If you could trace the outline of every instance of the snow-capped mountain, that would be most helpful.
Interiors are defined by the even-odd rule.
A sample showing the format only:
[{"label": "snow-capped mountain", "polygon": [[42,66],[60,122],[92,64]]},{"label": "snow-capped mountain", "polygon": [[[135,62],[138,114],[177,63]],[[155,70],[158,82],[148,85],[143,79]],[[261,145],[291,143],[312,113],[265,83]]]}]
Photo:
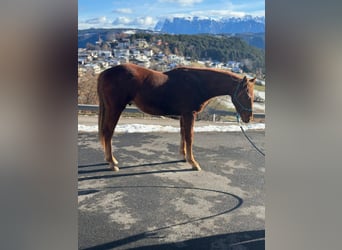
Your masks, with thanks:
[{"label": "snow-capped mountain", "polygon": [[156,25],[154,30],[167,33],[178,34],[192,34],[207,33],[211,34],[234,33],[260,33],[265,32],[265,17],[254,17],[247,15],[243,17],[220,18],[198,17],[180,17],[168,18],[162,21],[159,21]]}]

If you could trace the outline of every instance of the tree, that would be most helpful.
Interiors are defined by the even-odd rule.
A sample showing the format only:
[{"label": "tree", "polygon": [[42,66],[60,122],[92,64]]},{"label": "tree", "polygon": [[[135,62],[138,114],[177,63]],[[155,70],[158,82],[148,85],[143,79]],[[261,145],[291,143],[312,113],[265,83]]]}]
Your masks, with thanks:
[{"label": "tree", "polygon": [[91,43],[88,42],[86,45],[86,48],[89,50],[95,50],[95,45]]},{"label": "tree", "polygon": [[93,74],[91,70],[87,70],[84,75],[78,78],[78,103],[85,104],[96,104],[98,103],[97,96],[97,75]]}]

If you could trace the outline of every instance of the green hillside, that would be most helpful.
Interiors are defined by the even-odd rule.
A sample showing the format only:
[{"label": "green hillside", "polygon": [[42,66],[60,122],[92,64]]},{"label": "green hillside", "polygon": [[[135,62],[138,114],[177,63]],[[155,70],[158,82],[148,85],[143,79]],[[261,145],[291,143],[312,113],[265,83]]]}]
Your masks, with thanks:
[{"label": "green hillside", "polygon": [[194,60],[205,59],[210,59],[214,61],[224,62],[233,61],[238,61],[244,63],[247,67],[244,71],[252,71],[261,70],[264,74],[265,70],[265,59],[264,50],[248,45],[245,41],[237,37],[233,37],[213,35],[180,35],[158,34],[137,33],[131,36],[132,39],[143,38],[150,43],[155,43],[159,40],[163,41],[160,47],[163,51],[168,51],[175,54],[187,57],[189,57]]}]

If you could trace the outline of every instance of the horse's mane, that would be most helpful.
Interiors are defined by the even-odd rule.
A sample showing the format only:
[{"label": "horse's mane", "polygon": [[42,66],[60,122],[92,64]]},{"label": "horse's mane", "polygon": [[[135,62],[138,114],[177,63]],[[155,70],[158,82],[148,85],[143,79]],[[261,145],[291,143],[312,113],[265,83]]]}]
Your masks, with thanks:
[{"label": "horse's mane", "polygon": [[[232,71],[220,69],[206,68],[200,67],[196,67],[186,66],[188,67],[182,66],[180,66],[173,69],[174,70],[180,70],[199,71],[203,71],[207,72],[209,71],[218,73],[222,73],[230,76],[235,79],[233,80],[240,81],[243,79],[243,76],[233,73]],[[170,71],[172,71],[171,69]]]}]

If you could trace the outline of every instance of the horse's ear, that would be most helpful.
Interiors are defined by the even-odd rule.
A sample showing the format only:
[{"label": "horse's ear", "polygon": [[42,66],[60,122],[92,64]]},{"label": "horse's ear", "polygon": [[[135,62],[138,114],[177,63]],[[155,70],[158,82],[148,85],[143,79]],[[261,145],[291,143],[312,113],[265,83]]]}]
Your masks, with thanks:
[{"label": "horse's ear", "polygon": [[249,82],[254,85],[256,81],[256,77],[255,77],[251,79],[250,78]]},{"label": "horse's ear", "polygon": [[245,75],[243,79],[241,82],[244,86],[245,85],[248,83],[247,77]]}]

